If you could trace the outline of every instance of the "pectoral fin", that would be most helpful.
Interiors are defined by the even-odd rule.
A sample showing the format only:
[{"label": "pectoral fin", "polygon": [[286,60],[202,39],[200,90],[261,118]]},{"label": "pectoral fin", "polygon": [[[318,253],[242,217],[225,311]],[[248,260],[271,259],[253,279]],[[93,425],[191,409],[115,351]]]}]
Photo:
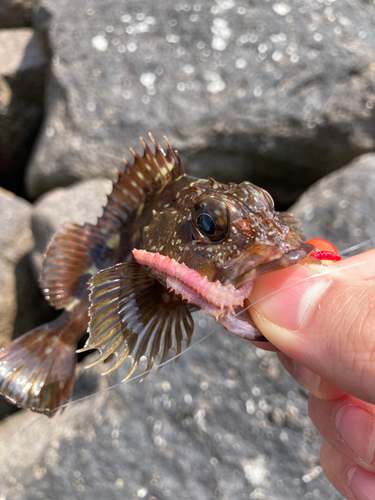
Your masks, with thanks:
[{"label": "pectoral fin", "polygon": [[181,352],[184,343],[186,348],[190,342],[194,327],[194,323],[190,313],[189,305],[180,297],[168,292],[158,281],[149,277],[143,267],[135,263],[121,263],[97,273],[90,281],[89,286],[91,291],[90,300],[90,311],[89,338],[84,348],[80,352],[95,348],[100,351],[100,356],[91,366],[107,359],[111,354],[115,355],[115,362],[106,374],[117,368],[128,356],[132,358],[132,365],[126,378],[130,377],[136,369],[142,356],[147,356],[147,370],[151,369],[158,355],[160,364],[166,361],[169,352],[172,348],[178,356]]},{"label": "pectoral fin", "polygon": [[77,288],[83,275],[84,275],[96,260],[98,260],[105,247],[105,243],[102,235],[99,229],[95,226],[88,224],[82,226],[66,221],[56,233],[52,239],[47,249],[41,274],[40,283],[43,294],[50,304],[59,309],[65,306],[72,300],[73,294]]}]

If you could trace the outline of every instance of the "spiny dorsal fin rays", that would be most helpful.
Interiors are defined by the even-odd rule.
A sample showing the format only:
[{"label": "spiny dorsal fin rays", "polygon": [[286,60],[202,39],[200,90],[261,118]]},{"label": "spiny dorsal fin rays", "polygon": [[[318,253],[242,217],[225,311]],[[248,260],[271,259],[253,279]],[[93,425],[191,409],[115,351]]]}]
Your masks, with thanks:
[{"label": "spiny dorsal fin rays", "polygon": [[95,365],[105,360],[113,353],[116,358],[115,363],[106,373],[118,368],[128,355],[132,360],[132,365],[126,378],[130,377],[136,369],[142,356],[147,356],[147,370],[151,369],[157,355],[161,364],[166,360],[171,349],[174,349],[177,355],[181,354],[182,342],[187,346],[190,342],[194,327],[188,304],[179,297],[170,293],[157,281],[149,277],[143,267],[135,263],[121,263],[97,273],[90,281],[90,311],[89,338],[84,348],[80,352],[95,348],[99,349],[101,355],[90,366]]},{"label": "spiny dorsal fin rays", "polygon": [[177,179],[185,174],[180,158],[176,154],[172,149],[165,136],[164,139],[167,149],[166,154],[155,140],[151,133],[148,134],[154,146],[155,150],[153,153],[142,137],[140,140],[143,146],[143,155],[141,156],[131,147],[130,150],[134,157],[133,165],[125,159],[126,171],[123,173],[119,173],[119,177],[116,183],[114,183],[112,192],[108,197],[108,201],[102,216],[98,221],[98,225],[101,229],[103,233],[110,235],[117,231],[120,226],[125,223],[132,214],[138,214],[142,211],[144,204],[148,198],[155,196],[161,192],[169,182]]}]

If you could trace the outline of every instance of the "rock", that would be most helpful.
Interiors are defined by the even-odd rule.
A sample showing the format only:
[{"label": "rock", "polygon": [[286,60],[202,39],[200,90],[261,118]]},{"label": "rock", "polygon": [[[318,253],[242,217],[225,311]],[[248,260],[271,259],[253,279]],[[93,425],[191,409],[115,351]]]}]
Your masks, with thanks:
[{"label": "rock", "polygon": [[32,12],[33,0],[1,0],[0,9],[0,29],[7,28],[16,28],[31,26]]},{"label": "rock", "polygon": [[42,101],[46,68],[46,60],[39,48],[36,36],[33,30],[28,28],[0,30],[0,179],[1,185],[19,193],[23,192],[23,172],[41,122],[43,107]]},{"label": "rock", "polygon": [[102,213],[102,208],[106,203],[106,195],[111,191],[112,183],[107,179],[94,179],[78,183],[68,188],[59,188],[51,191],[43,196],[36,202],[34,211],[32,215],[32,228],[35,241],[35,246],[32,253],[32,259],[35,275],[39,275],[44,253],[47,245],[53,235],[65,221],[70,221],[82,225],[86,222],[95,224],[98,218]]},{"label": "rock", "polygon": [[[291,208],[292,212],[302,221],[307,239],[318,237],[328,240],[336,246],[338,250],[342,251],[375,237],[375,222],[374,218],[375,210],[375,154],[367,154],[361,156],[345,167],[327,176],[309,188]],[[362,252],[375,246],[375,240],[359,248],[356,252]]]},{"label": "rock", "polygon": [[21,277],[22,273],[19,269],[16,273],[16,267],[23,264],[22,260],[26,256],[33,246],[33,239],[30,226],[32,207],[29,203],[0,188],[0,211],[2,221],[0,225],[0,274],[1,290],[7,292],[0,295],[0,319],[1,323],[0,332],[0,347],[2,347],[11,340],[17,315],[17,309],[21,305],[17,295],[21,284],[17,282],[17,278]]},{"label": "rock", "polygon": [[312,182],[352,160],[357,155],[374,150],[375,50],[375,16],[372,5],[356,0],[325,3],[319,0],[292,0],[286,3],[255,1],[250,3],[232,0],[202,1],[195,4],[128,0],[114,0],[105,4],[100,0],[94,0],[88,5],[74,1],[37,0],[35,22],[37,29],[52,57],[52,78],[48,93],[46,118],[35,155],[28,171],[27,186],[30,196],[35,197],[56,186],[69,184],[79,179],[101,176],[111,176],[128,146],[138,147],[138,136],[153,131],[159,141],[164,133],[180,152],[191,173],[205,177],[209,175],[225,181],[251,180],[272,192],[280,206],[286,207]]},{"label": "rock", "polygon": [[44,83],[46,72],[47,61],[44,55],[41,51],[40,46],[35,33],[31,28],[21,28],[23,29],[0,30],[0,58],[1,64],[0,68],[2,78],[6,80],[11,89],[13,95],[16,97],[40,103],[43,98]]},{"label": "rock", "polygon": [[[185,354],[174,368],[171,363],[158,374],[150,374],[142,384],[133,381],[72,405],[63,415],[49,420],[22,411],[0,425],[0,475],[11,488],[7,495],[7,500],[41,498],[96,498],[157,499],[172,498],[183,500],[215,498],[237,500],[256,498],[284,500],[318,497],[322,500],[338,500],[342,498],[328,483],[319,466],[320,437],[307,416],[307,395],[281,368],[273,354],[257,350],[248,343],[219,328],[213,335]],[[216,326],[215,320],[197,313],[195,341]],[[126,373],[126,367],[100,379],[100,384],[93,384],[94,391],[120,382]],[[98,366],[81,373],[76,388],[96,381],[103,367]],[[32,427],[23,431],[33,421]]]},{"label": "rock", "polygon": [[[31,230],[31,223],[32,205],[20,198],[5,190],[0,188],[0,214],[1,219],[0,232],[0,348],[19,335],[35,327],[49,316],[49,308],[41,294],[32,272],[28,254],[33,246],[34,242]],[[9,405],[0,397],[0,418],[15,407]]]}]

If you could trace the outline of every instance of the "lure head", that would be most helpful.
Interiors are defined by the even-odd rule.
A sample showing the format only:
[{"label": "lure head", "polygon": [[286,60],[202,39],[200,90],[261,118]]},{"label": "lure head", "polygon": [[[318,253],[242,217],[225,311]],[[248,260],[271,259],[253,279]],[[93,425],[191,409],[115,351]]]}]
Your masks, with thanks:
[{"label": "lure head", "polygon": [[313,238],[307,242],[315,247],[313,251],[310,256],[324,262],[336,262],[341,260],[341,256],[339,256],[338,252],[334,246],[329,242],[325,240],[318,238]]}]

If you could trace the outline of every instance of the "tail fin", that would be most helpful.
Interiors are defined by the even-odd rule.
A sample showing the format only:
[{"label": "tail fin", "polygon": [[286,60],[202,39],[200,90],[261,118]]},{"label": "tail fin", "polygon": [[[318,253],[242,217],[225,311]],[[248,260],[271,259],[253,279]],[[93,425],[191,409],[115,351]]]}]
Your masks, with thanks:
[{"label": "tail fin", "polygon": [[65,343],[59,319],[36,328],[16,339],[8,345],[0,350],[0,393],[10,402],[18,406],[51,416],[55,414],[53,410],[69,401],[73,390],[75,365],[77,360],[76,345]]}]

